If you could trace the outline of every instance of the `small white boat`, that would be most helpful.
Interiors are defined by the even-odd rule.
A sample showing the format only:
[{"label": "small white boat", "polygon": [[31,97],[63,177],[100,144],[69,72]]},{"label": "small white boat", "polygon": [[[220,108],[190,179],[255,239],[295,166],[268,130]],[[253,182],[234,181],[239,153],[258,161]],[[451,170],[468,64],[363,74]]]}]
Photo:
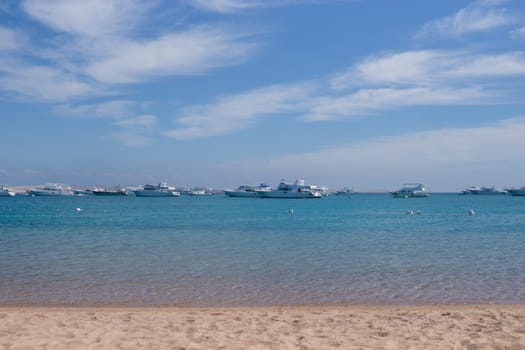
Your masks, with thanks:
[{"label": "small white boat", "polygon": [[266,184],[261,184],[257,186],[247,185],[243,185],[239,186],[236,190],[225,190],[225,194],[230,197],[258,197],[257,191],[269,191],[270,187]]},{"label": "small white boat", "polygon": [[48,183],[41,187],[34,188],[27,191],[28,194],[34,196],[73,196],[74,192],[70,186],[60,184],[52,183]]},{"label": "small white boat", "polygon": [[462,192],[467,192],[463,194],[480,195],[502,195],[506,193],[503,191],[496,190],[495,187],[470,187],[470,188]]},{"label": "small white boat", "polygon": [[191,189],[190,189],[185,192],[185,194],[192,196],[208,196],[213,195],[215,194],[212,188],[208,187],[195,187]]},{"label": "small white boat", "polygon": [[15,195],[14,191],[10,188],[4,185],[0,185],[0,197],[10,197],[15,196]]},{"label": "small white boat", "polygon": [[345,187],[346,188],[344,188],[340,190],[336,190],[338,191],[334,192],[334,195],[339,196],[349,196],[355,193],[352,189],[349,189]]},{"label": "small white boat", "polygon": [[507,193],[512,196],[525,196],[525,186],[524,186],[520,188],[514,188],[506,189]]},{"label": "small white boat", "polygon": [[168,184],[164,182],[157,185],[153,185],[147,184],[138,189],[132,190],[136,197],[178,197],[180,194],[175,188],[167,185]]},{"label": "small white boat", "polygon": [[292,184],[285,183],[283,179],[275,190],[264,190],[256,191],[259,197],[264,198],[321,198],[322,196],[321,191],[315,186],[305,184],[303,179],[298,179]]},{"label": "small white boat", "polygon": [[416,184],[404,184],[402,188],[401,189],[397,191],[391,192],[392,197],[395,198],[425,198],[430,196],[430,194],[425,190],[424,185],[419,183],[414,183]]},{"label": "small white boat", "polygon": [[90,190],[94,196],[126,196],[128,195],[128,191],[124,188],[120,187],[107,188],[107,187],[102,188],[100,187],[95,187]]}]

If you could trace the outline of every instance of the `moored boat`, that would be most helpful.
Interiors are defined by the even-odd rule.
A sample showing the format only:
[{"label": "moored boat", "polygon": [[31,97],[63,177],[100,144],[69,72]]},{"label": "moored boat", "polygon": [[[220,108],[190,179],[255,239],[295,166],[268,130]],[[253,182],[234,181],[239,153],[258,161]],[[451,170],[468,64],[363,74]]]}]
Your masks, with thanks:
[{"label": "moored boat", "polygon": [[224,191],[227,196],[232,197],[256,197],[258,196],[257,191],[266,191],[270,190],[270,187],[266,184],[261,184],[257,186],[247,185],[243,185],[239,186],[236,190],[226,190]]},{"label": "moored boat", "polygon": [[90,189],[92,193],[97,196],[124,196],[128,195],[128,191],[124,188],[119,187],[111,188],[101,188],[97,187],[97,188]]},{"label": "moored boat", "polygon": [[512,188],[506,189],[507,193],[512,196],[525,196],[525,186],[524,186],[520,188]]},{"label": "moored boat", "polygon": [[305,185],[304,179],[298,179],[292,184],[286,183],[283,179],[276,189],[272,190],[260,190],[256,191],[259,197],[264,198],[321,198],[322,196],[321,192],[316,186],[310,185]]},{"label": "moored boat", "polygon": [[136,197],[176,197],[181,194],[177,191],[176,191],[175,187],[168,186],[167,183],[164,182],[157,185],[153,185],[147,184],[138,189],[132,190]]},{"label": "moored boat", "polygon": [[14,191],[10,188],[4,185],[0,185],[0,197],[10,197],[15,196],[15,195]]},{"label": "moored boat", "polygon": [[413,184],[404,184],[402,188],[399,190],[392,192],[391,193],[392,197],[395,198],[423,198],[430,197],[430,195],[426,190],[423,184],[417,183]]},{"label": "moored boat", "polygon": [[34,188],[27,191],[28,194],[34,196],[73,196],[74,192],[70,186],[66,186],[61,184],[52,183],[48,183],[41,187]]},{"label": "moored boat", "polygon": [[468,189],[468,193],[466,194],[477,195],[501,195],[505,194],[505,191],[500,191],[496,189],[494,188],[496,187],[472,187]]}]

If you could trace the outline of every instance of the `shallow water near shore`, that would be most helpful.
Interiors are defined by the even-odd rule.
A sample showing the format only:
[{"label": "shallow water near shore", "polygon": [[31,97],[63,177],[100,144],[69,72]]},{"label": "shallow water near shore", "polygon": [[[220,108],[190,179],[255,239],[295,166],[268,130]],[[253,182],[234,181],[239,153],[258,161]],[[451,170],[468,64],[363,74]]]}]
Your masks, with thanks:
[{"label": "shallow water near shore", "polygon": [[[525,197],[495,196],[460,196],[456,194],[436,194],[424,199],[394,199],[384,194],[358,194],[349,198],[344,196],[309,200],[289,200],[246,198],[228,198],[221,195],[207,197],[151,198],[119,197],[16,197],[0,199],[0,304],[65,305],[138,305],[183,304],[202,306],[237,306],[316,303],[399,304],[456,303],[525,303]],[[476,214],[469,217],[469,209],[474,209]],[[414,215],[407,215],[406,210],[413,210]]]}]

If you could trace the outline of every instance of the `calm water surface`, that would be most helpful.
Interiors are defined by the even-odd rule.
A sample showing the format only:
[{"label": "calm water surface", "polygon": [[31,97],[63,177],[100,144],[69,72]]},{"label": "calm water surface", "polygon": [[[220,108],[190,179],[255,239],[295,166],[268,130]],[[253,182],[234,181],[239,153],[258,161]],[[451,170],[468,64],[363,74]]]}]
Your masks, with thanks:
[{"label": "calm water surface", "polygon": [[[148,305],[165,304],[216,305],[260,305],[345,302],[368,304],[475,303],[525,303],[525,197],[495,196],[461,196],[454,194],[436,194],[426,199],[393,199],[385,195],[360,194],[350,197],[330,197],[317,200],[293,200],[211,197],[148,198],[120,197],[27,197],[0,198],[0,304]],[[475,210],[476,216],[467,215],[470,208]],[[405,215],[408,209],[414,210],[414,215]]]}]

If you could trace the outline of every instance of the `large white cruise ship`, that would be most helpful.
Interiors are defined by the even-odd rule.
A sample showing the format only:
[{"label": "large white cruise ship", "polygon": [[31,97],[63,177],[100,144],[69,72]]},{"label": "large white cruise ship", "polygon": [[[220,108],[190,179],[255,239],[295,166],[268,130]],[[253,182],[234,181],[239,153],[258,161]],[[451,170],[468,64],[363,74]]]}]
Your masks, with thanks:
[{"label": "large white cruise ship", "polygon": [[28,194],[34,196],[74,196],[74,191],[70,188],[72,187],[54,183],[48,183],[41,187],[34,188],[27,191]]},{"label": "large white cruise ship", "polygon": [[11,197],[15,195],[14,191],[10,188],[4,185],[0,185],[0,197]]},{"label": "large white cruise ship", "polygon": [[289,184],[282,180],[277,189],[273,190],[260,190],[256,191],[257,195],[262,198],[321,198],[322,195],[320,190],[315,186],[305,184],[303,179],[297,179],[294,184]]},{"label": "large white cruise ship", "polygon": [[133,190],[131,191],[138,197],[176,197],[181,194],[173,187],[168,186],[167,183],[164,182],[157,185],[151,185],[147,184],[143,186],[139,189]]}]

